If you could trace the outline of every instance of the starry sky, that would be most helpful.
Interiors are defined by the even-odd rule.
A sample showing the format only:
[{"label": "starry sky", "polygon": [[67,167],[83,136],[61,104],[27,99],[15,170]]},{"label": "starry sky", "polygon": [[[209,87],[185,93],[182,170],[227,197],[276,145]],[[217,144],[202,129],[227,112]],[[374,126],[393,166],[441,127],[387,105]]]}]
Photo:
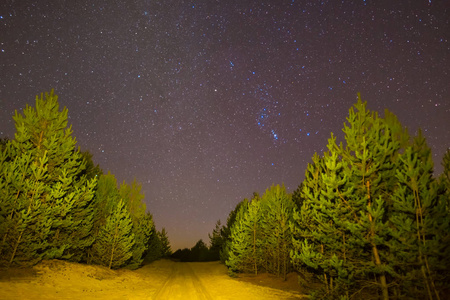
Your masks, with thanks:
[{"label": "starry sky", "polygon": [[224,1],[140,0],[15,1],[2,0],[0,6],[0,138],[14,136],[13,110],[22,110],[26,104],[34,105],[36,95],[54,88],[61,106],[67,106],[74,133],[81,150],[89,150],[105,172],[110,170],[119,181],[136,179],[142,183],[148,210],[153,214],[157,229],[166,228],[173,248],[191,247],[200,239],[207,241],[217,219],[225,223],[229,212],[244,198],[250,198],[255,191],[261,194],[273,184],[284,183],[291,193],[302,182],[307,164],[315,152],[323,153],[331,131],[342,138],[343,122],[360,91],[370,110],[382,112],[386,108],[395,113],[412,134],[421,127],[433,152],[436,174],[442,173],[441,160],[450,143],[450,3],[446,1],[422,0],[396,1],[389,0],[323,1],[275,0],[271,1],[231,0]]}]

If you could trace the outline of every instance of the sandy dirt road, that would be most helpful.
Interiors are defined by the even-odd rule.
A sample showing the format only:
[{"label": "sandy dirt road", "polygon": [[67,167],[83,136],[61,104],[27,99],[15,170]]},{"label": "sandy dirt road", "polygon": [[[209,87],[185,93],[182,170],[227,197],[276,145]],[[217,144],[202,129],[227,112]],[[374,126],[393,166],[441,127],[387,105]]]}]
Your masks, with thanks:
[{"label": "sandy dirt road", "polygon": [[155,294],[154,298],[155,300],[174,299],[186,299],[211,300],[213,299],[208,292],[198,277],[193,270],[189,263],[181,263],[173,266],[172,272],[167,280]]},{"label": "sandy dirt road", "polygon": [[[44,300],[51,299],[91,299],[100,300],[104,299],[155,300],[167,300],[174,299],[195,300],[200,299],[213,300],[243,299],[247,300],[266,299],[305,299],[306,297],[296,290],[287,290],[277,283],[271,287],[258,285],[228,277],[226,267],[218,262],[196,263],[179,263],[168,260],[156,261],[137,270],[110,270],[104,267],[79,264],[54,260],[52,261],[44,261],[30,269],[0,269],[0,299],[40,299]],[[256,277],[258,284],[261,278]]]},{"label": "sandy dirt road", "polygon": [[209,300],[216,299],[220,300],[233,299],[243,299],[247,300],[266,299],[301,299],[306,297],[297,292],[279,290],[279,289],[256,285],[230,278],[225,267],[217,262],[209,262],[207,263],[174,263],[172,271],[165,282],[154,295],[153,299],[157,300],[170,299],[203,300]]}]

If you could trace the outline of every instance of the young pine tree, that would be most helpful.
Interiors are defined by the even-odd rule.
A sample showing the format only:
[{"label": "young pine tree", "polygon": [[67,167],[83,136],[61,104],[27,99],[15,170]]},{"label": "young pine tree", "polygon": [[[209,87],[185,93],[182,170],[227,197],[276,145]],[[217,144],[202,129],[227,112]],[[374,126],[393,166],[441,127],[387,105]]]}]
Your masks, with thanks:
[{"label": "young pine tree", "polygon": [[151,214],[146,213],[146,206],[143,200],[145,195],[141,192],[142,186],[134,179],[131,185],[127,185],[124,181],[121,185],[119,191],[121,197],[126,203],[127,210],[130,214],[133,225],[132,230],[135,240],[132,250],[132,258],[128,267],[133,269],[139,267],[142,263],[144,255],[147,250],[149,240],[151,236],[153,227],[154,227],[153,220]]},{"label": "young pine tree", "polygon": [[210,254],[209,260],[215,261],[220,259],[220,251],[222,250],[224,242],[223,233],[223,226],[221,226],[221,224],[220,220],[218,220],[212,233],[213,234],[208,234],[210,241],[210,246],[209,250]]},{"label": "young pine tree", "polygon": [[132,222],[128,212],[123,201],[120,200],[110,216],[107,217],[105,225],[99,229],[100,231],[92,250],[93,251],[94,263],[106,266],[110,268],[119,268],[127,264],[127,263],[133,254],[132,249],[134,242],[134,236],[132,232]]},{"label": "young pine tree", "polygon": [[162,245],[160,239],[159,240],[159,235],[154,225],[153,225],[151,229],[151,232],[150,237],[147,243],[147,251],[143,254],[145,255],[144,260],[149,263],[159,259],[162,257]]},{"label": "young pine tree", "polygon": [[[226,262],[229,258],[230,249],[231,245],[231,229],[234,225],[236,221],[237,216],[241,208],[242,207],[247,205],[248,203],[248,199],[244,199],[243,201],[239,202],[236,206],[229,214],[227,218],[227,222],[225,227],[224,225],[221,232],[223,239],[223,245],[221,250],[220,251],[220,261],[225,264]],[[253,198],[257,197],[257,194],[255,193]]]},{"label": "young pine tree", "polygon": [[226,264],[232,272],[251,272],[257,274],[261,259],[260,236],[260,227],[259,220],[261,216],[261,207],[259,199],[254,199],[246,205],[241,207],[236,217],[236,221],[231,229],[231,239],[229,253],[229,257]]},{"label": "young pine tree", "polygon": [[290,267],[290,261],[289,254],[292,243],[292,232],[289,225],[292,220],[293,209],[295,205],[290,196],[286,191],[285,186],[274,185],[269,189],[267,189],[261,200],[261,218],[260,222],[261,234],[260,233],[261,247],[263,249],[265,262],[263,264],[268,272],[273,273],[285,280]]},{"label": "young pine tree", "polygon": [[168,238],[167,233],[164,227],[163,227],[161,231],[157,233],[158,235],[161,246],[161,256],[162,258],[166,258],[170,256],[172,253],[170,242]]}]

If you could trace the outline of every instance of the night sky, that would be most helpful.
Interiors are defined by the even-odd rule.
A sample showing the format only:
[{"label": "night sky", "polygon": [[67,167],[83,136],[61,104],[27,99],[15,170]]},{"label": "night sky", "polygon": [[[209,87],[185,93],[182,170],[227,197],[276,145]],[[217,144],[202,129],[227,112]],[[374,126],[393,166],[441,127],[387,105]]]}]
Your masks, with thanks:
[{"label": "night sky", "polygon": [[120,182],[135,179],[142,183],[148,210],[153,214],[157,229],[166,228],[173,248],[191,247],[201,238],[205,241],[219,218],[224,224],[229,213],[242,198],[250,198],[255,190],[261,194],[273,184],[284,183],[291,193],[303,180],[306,167],[315,152],[322,154],[332,131],[341,138],[343,123],[359,91],[371,110],[382,112],[387,108],[394,113],[413,135],[421,127],[433,152],[436,174],[442,173],[441,160],[450,143],[450,1],[415,0],[405,1],[284,1],[211,0],[199,1],[82,1],[22,1],[2,0],[0,7],[0,137],[13,138],[15,128],[12,118],[15,109],[22,110],[27,103],[34,106],[36,95],[54,88],[61,106],[67,106],[74,134],[82,150],[89,150],[105,172],[110,170]]}]

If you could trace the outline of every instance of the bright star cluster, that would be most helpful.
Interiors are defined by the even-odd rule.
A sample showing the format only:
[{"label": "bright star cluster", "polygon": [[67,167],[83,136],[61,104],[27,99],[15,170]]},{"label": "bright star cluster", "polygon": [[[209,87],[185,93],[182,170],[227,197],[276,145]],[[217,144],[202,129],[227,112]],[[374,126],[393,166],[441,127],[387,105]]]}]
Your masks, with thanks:
[{"label": "bright star cluster", "polygon": [[450,7],[447,1],[306,1],[294,0],[246,1],[212,1],[88,0],[57,2],[25,0],[4,2],[0,6],[0,138],[13,137],[15,131],[12,115],[34,101],[36,95],[54,88],[61,105],[67,107],[78,145],[84,150],[89,150],[105,172],[109,170],[121,181],[135,178],[142,183],[148,209],[152,212],[158,229],[166,228],[174,248],[193,246],[198,239],[206,241],[217,220],[225,222],[228,214],[239,201],[256,191],[261,193],[272,184],[284,183],[291,192],[302,182],[307,164],[315,152],[323,153],[332,131],[341,139],[343,123],[359,91],[371,110],[382,112],[386,108],[395,113],[412,134],[421,127],[433,152],[437,173],[441,172],[440,162],[450,143],[450,74]]}]

